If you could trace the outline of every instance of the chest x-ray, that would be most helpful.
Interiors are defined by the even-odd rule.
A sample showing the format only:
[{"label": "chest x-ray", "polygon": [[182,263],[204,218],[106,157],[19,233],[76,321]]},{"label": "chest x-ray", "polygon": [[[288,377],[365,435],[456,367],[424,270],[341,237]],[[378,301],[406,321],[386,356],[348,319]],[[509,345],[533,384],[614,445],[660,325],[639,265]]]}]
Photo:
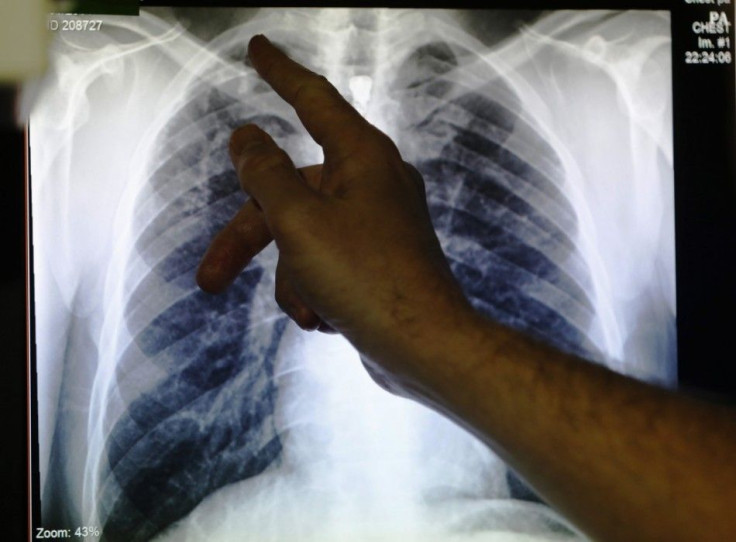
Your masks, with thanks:
[{"label": "chest x-ray", "polygon": [[249,37],[262,32],[300,62],[327,76],[358,110],[395,140],[404,157],[424,175],[432,218],[453,270],[478,310],[586,359],[647,380],[673,384],[676,364],[670,24],[668,12],[535,12],[379,10],[174,10],[161,8],[134,18],[105,18],[98,31],[58,33],[53,47],[51,71],[37,87],[30,125],[41,515],[45,527],[97,526],[107,541],[181,541],[578,540],[583,537],[547,506],[484,445],[455,424],[414,403],[391,396],[374,385],[344,338],[301,333],[278,309],[273,299],[274,247],[259,256],[225,295],[207,296],[194,285],[195,268],[211,238],[245,201],[225,149],[232,128],[247,122],[259,123],[301,166],[322,162],[321,153],[291,111],[243,61]]}]

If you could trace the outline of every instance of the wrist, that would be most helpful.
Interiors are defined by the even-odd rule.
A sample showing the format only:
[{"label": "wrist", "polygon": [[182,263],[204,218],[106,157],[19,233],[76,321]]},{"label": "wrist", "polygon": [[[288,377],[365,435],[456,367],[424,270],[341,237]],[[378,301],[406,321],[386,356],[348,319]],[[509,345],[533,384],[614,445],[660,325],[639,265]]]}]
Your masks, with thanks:
[{"label": "wrist", "polygon": [[440,398],[446,397],[448,389],[465,387],[476,353],[487,348],[484,344],[488,339],[491,323],[474,309],[462,294],[458,293],[443,300],[425,304],[419,309],[412,309],[409,305],[397,308],[388,330],[378,335],[387,339],[372,348],[360,349],[364,353],[363,360],[372,377],[383,387],[392,392],[435,408]]}]

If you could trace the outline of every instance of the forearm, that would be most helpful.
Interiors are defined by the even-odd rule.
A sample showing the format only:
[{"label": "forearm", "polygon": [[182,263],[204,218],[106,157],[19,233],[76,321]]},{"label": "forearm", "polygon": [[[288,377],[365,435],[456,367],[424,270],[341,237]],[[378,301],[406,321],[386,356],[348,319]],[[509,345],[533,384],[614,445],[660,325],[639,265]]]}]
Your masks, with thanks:
[{"label": "forearm", "polygon": [[736,521],[733,515],[736,491],[736,415],[728,408],[710,405],[622,377],[598,366],[582,362],[480,318],[463,316],[449,334],[429,333],[416,352],[414,372],[407,385],[415,397],[458,421],[482,438],[534,486],[544,498],[595,539],[615,541],[652,540],[736,540]]}]

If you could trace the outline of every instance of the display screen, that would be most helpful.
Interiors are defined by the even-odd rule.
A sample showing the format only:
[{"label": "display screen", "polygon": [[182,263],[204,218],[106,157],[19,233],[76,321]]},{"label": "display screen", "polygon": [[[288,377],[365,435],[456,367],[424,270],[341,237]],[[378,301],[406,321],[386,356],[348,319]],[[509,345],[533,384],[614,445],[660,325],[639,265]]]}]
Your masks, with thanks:
[{"label": "display screen", "polygon": [[[358,354],[343,337],[303,332],[286,318],[274,301],[275,246],[261,253],[223,295],[206,295],[194,283],[197,265],[212,238],[246,201],[227,155],[227,140],[235,127],[254,122],[272,135],[299,167],[322,163],[322,154],[291,109],[260,79],[244,58],[248,39],[261,32],[302,64],[326,76],[358,111],[395,141],[403,157],[423,174],[433,223],[452,270],[474,306],[486,315],[588,361],[666,387],[681,385],[683,357],[701,339],[682,330],[697,318],[698,260],[681,256],[705,221],[687,205],[736,182],[725,148],[733,139],[733,7],[671,2],[644,9],[509,9],[142,7],[138,16],[50,15],[50,67],[43,79],[28,85],[30,173],[33,535],[44,537],[119,541],[583,540],[583,536],[549,507],[482,442],[436,412],[377,388],[362,367]],[[680,111],[693,81],[718,81],[702,107],[724,112],[694,129],[696,110]],[[702,139],[719,141],[703,150]]]}]

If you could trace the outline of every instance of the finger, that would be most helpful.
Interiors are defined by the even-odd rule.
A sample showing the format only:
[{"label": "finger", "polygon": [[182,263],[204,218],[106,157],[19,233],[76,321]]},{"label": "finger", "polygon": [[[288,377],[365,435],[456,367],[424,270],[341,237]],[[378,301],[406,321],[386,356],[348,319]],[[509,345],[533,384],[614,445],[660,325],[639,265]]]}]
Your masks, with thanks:
[{"label": "finger", "polygon": [[201,289],[210,293],[219,293],[225,290],[256,255],[260,253],[272,240],[272,236],[267,226],[262,213],[252,199],[245,203],[235,216],[213,240],[199,265],[196,280]]},{"label": "finger", "polygon": [[388,392],[399,396],[408,397],[401,387],[394,381],[386,370],[362,355],[360,357],[361,362],[371,378],[379,387]]},{"label": "finger", "polygon": [[[199,265],[196,280],[201,289],[210,293],[221,293],[232,283],[253,258],[268,246],[273,239],[261,211],[253,199],[249,199],[235,216],[211,242]],[[298,168],[299,175],[307,185],[315,189],[319,188],[322,164]]]},{"label": "finger", "polygon": [[243,190],[252,197],[265,213],[267,222],[270,215],[291,204],[297,204],[315,196],[316,192],[309,188],[297,172],[296,168],[286,152],[275,144],[271,137],[255,125],[246,125],[235,130],[230,139],[229,151]]},{"label": "finger", "polygon": [[340,333],[337,331],[328,324],[323,321],[322,321],[317,329],[319,332],[330,335],[334,335]]},{"label": "finger", "polygon": [[410,177],[420,192],[422,196],[426,199],[426,189],[425,185],[424,180],[420,172],[411,164],[407,162],[404,162],[404,165],[409,174]]},{"label": "finger", "polygon": [[272,44],[265,36],[259,35],[251,39],[248,48],[248,55],[254,67],[267,83],[286,101],[293,106],[302,123],[315,141],[330,155],[348,154],[358,151],[366,143],[365,138],[367,134],[376,130],[347,102],[326,78],[312,72],[290,58]]},{"label": "finger", "polygon": [[324,165],[321,164],[317,165],[307,166],[298,169],[298,173],[306,184],[313,189],[319,191],[321,186],[321,181],[323,166]]},{"label": "finger", "polygon": [[280,262],[277,265],[275,280],[275,298],[277,303],[282,310],[301,328],[308,331],[318,330],[322,322],[317,314],[303,302],[301,298],[292,286]]}]

